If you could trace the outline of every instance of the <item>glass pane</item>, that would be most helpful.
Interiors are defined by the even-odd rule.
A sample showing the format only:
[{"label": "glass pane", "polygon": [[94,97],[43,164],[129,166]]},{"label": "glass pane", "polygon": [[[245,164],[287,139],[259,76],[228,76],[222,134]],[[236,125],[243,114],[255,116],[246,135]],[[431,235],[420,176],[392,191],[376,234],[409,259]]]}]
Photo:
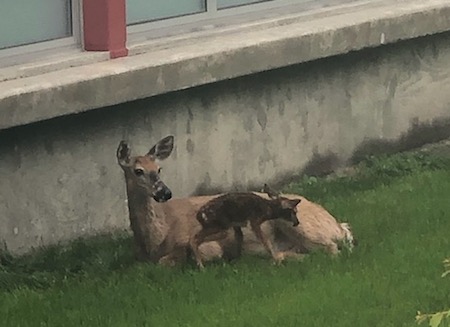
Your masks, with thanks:
[{"label": "glass pane", "polygon": [[127,25],[135,24],[168,18],[203,12],[206,12],[206,0],[126,0],[127,10]]},{"label": "glass pane", "polygon": [[0,49],[10,47],[44,41],[66,37],[72,35],[71,18],[71,0],[0,0]]},{"label": "glass pane", "polygon": [[270,0],[217,0],[217,5],[218,9],[223,9],[233,7],[250,4],[262,2],[272,1]]}]

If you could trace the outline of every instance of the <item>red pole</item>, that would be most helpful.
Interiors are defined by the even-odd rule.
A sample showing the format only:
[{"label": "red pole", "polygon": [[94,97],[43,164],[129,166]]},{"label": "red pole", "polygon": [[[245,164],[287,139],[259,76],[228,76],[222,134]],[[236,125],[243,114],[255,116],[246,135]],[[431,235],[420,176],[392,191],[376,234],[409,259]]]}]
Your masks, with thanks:
[{"label": "red pole", "polygon": [[127,34],[126,25],[126,7],[125,0],[83,0],[83,20],[84,46],[86,51],[109,51],[111,58],[123,57],[128,55],[128,50],[126,47],[126,38]]}]

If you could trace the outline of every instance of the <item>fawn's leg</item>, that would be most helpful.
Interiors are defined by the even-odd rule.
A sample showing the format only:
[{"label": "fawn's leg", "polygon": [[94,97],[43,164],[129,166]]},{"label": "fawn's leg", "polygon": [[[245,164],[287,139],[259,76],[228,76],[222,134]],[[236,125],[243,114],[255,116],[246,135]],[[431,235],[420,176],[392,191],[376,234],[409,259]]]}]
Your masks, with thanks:
[{"label": "fawn's leg", "polygon": [[270,253],[273,259],[278,263],[282,261],[283,260],[283,256],[280,252],[280,254],[276,253],[274,249],[272,244],[263,232],[262,232],[260,223],[255,223],[251,222],[251,227],[256,236],[261,242],[269,253]]},{"label": "fawn's leg", "polygon": [[209,228],[204,228],[201,230],[194,236],[190,240],[190,246],[194,255],[197,264],[199,268],[203,269],[204,267],[199,249],[199,245],[204,242],[221,240],[227,236],[227,230],[224,230],[218,227],[211,227]]}]

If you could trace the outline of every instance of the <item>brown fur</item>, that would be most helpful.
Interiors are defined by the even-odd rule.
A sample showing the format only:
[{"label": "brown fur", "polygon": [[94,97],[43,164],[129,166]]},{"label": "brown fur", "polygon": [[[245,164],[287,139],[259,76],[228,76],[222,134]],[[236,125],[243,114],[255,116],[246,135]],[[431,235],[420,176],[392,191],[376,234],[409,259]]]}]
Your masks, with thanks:
[{"label": "brown fur", "polygon": [[[142,165],[142,161],[130,156],[131,149],[125,144],[121,142],[117,152],[118,161],[124,172],[127,190],[130,223],[135,239],[137,258],[167,265],[172,265],[185,262],[187,255],[186,250],[193,235],[200,231],[201,226],[196,217],[198,210],[209,201],[220,195],[200,196],[172,199],[166,202],[156,202],[153,196],[155,191],[153,186],[144,187],[134,175],[133,170],[138,163]],[[300,252],[307,251],[317,247],[322,247],[333,253],[338,253],[337,241],[344,239],[345,232],[335,218],[322,207],[298,195],[283,195],[289,198],[302,200],[297,209],[301,214],[300,225],[294,227],[281,220],[266,221],[261,225],[261,229],[274,245],[277,250],[283,250],[282,256],[298,257]],[[219,241],[206,242],[200,245],[199,249],[202,260],[206,261],[227,255],[227,249],[233,249],[234,233],[228,232],[227,237]],[[244,236],[243,251],[252,254],[265,254],[266,250],[256,238],[249,228],[245,227],[242,230]],[[152,161],[163,160],[164,156],[158,158],[151,154],[153,149],[166,149],[171,148],[162,142],[165,138],[156,144],[146,156]],[[157,172],[159,167],[145,165],[144,170]],[[267,198],[267,194],[259,193],[254,194]]]},{"label": "brown fur", "polygon": [[[276,240],[280,243],[286,242],[287,246],[296,251],[307,252],[317,249],[323,249],[331,254],[339,254],[338,242],[353,242],[347,239],[346,227],[349,224],[340,224],[328,211],[318,204],[310,201],[302,196],[295,194],[282,194],[282,196],[291,199],[301,199],[301,203],[298,206],[298,210],[301,214],[300,224],[294,228],[284,221],[276,221],[274,228],[282,235],[281,239]],[[265,193],[255,193],[260,196],[267,197]]]},{"label": "brown fur", "polygon": [[270,241],[261,230],[261,224],[266,221],[281,218],[291,223],[295,226],[299,224],[296,207],[301,200],[290,200],[286,198],[278,197],[269,199],[265,199],[253,193],[228,193],[211,200],[201,207],[196,216],[198,222],[202,225],[202,229],[190,239],[190,244],[198,266],[203,269],[203,263],[198,248],[199,245],[205,241],[217,241],[227,236],[227,230],[233,227],[237,244],[238,254],[240,254],[242,246],[243,238],[241,227],[245,227],[249,222],[253,232],[275,261],[281,261]]}]

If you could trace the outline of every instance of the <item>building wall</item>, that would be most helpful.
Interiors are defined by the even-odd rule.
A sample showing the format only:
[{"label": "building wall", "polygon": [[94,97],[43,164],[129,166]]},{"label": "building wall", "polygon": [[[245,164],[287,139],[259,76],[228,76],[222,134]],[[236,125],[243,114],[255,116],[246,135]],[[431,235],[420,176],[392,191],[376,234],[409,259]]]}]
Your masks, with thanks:
[{"label": "building wall", "polygon": [[20,253],[36,246],[53,243],[86,234],[128,228],[128,223],[124,179],[115,157],[116,147],[121,139],[129,140],[137,154],[145,152],[159,139],[169,134],[175,135],[176,147],[171,157],[163,164],[162,178],[177,197],[219,189],[233,189],[246,190],[300,171],[317,154],[335,153],[344,160],[367,138],[395,139],[408,130],[413,120],[423,121],[450,117],[450,32],[343,55],[180,91],[84,113],[0,131],[0,237],[12,252]]}]

